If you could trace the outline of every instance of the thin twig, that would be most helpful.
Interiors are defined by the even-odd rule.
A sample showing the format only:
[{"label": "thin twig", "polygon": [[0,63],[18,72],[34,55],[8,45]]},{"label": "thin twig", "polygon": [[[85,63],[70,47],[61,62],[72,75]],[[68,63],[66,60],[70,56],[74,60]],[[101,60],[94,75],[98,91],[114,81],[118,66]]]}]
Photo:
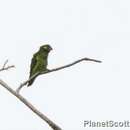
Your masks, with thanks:
[{"label": "thin twig", "polygon": [[8,62],[8,60],[6,60],[3,65],[3,66],[0,70],[0,72],[6,70],[11,69],[9,68],[14,68],[15,66],[14,65],[6,66]]},{"label": "thin twig", "polygon": [[50,70],[42,71],[44,72],[39,72],[35,74],[26,81],[21,84],[20,85],[17,89],[16,92],[19,93],[22,88],[32,79],[39,75],[45,74],[56,71],[70,67],[74,65],[83,61],[90,61],[94,62],[101,63],[101,61],[93,59],[87,58],[83,58],[78,60],[77,60],[69,64],[56,68]]},{"label": "thin twig", "polygon": [[15,91],[2,80],[0,78],[0,84],[7,90],[16,97],[30,109],[38,116],[43,120],[54,130],[62,130],[60,127],[53,122],[46,116],[38,110],[26,99],[21,95],[19,94]]},{"label": "thin twig", "polygon": [[4,69],[5,67],[8,62],[8,60],[6,60],[3,66]]}]

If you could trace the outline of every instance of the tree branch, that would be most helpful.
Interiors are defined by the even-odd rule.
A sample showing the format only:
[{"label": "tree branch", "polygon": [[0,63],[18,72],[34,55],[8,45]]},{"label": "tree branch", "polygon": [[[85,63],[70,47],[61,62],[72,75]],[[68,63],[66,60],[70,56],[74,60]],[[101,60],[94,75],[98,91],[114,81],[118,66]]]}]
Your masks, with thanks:
[{"label": "tree branch", "polygon": [[6,70],[11,69],[9,68],[14,68],[15,66],[14,65],[8,66],[6,66],[8,62],[8,60],[6,60],[3,65],[3,66],[0,70],[0,72]]},{"label": "tree branch", "polygon": [[[60,130],[62,129],[58,126],[47,117],[37,109],[26,99],[21,95],[20,96],[19,92],[23,86],[24,86],[33,78],[39,75],[45,74],[56,71],[70,67],[80,62],[85,61],[91,61],[101,63],[101,61],[93,59],[87,58],[84,58],[80,59],[71,63],[60,67],[45,71],[37,73],[34,75],[29,79],[20,85],[18,89],[16,91],[14,90],[9,86],[2,80],[0,78],[0,85],[2,86],[12,94],[16,97],[23,103],[38,116],[43,120],[54,130]],[[8,60],[6,60],[3,66],[0,70],[0,71],[7,70],[15,66],[11,65],[13,66],[7,66],[6,68],[6,66],[8,62]]]},{"label": "tree branch", "polygon": [[[54,130],[61,130],[61,128],[53,122],[47,117],[33,106],[29,101],[26,100],[28,99],[26,99],[21,95],[17,93],[18,92],[14,90],[10,87],[2,80],[0,78],[0,85],[1,85],[12,94],[16,97],[30,109],[38,116],[43,120]],[[8,62],[8,60],[6,60],[3,65],[3,66],[0,70],[1,71],[7,70],[16,66],[13,65],[9,66],[6,66]]]},{"label": "tree branch", "polygon": [[56,71],[64,69],[72,66],[83,61],[90,61],[99,63],[103,62],[98,60],[87,58],[83,58],[78,60],[77,60],[69,64],[56,68],[50,70],[42,71],[44,72],[39,72],[35,74],[26,81],[21,84],[20,85],[17,89],[16,92],[19,93],[20,91],[30,80],[39,75],[50,73]]},{"label": "tree branch", "polygon": [[12,94],[16,97],[30,109],[38,116],[43,120],[54,130],[61,130],[61,128],[54,123],[47,117],[33,106],[30,102],[21,95],[19,94],[10,87],[3,81],[0,79],[0,85],[1,85]]}]

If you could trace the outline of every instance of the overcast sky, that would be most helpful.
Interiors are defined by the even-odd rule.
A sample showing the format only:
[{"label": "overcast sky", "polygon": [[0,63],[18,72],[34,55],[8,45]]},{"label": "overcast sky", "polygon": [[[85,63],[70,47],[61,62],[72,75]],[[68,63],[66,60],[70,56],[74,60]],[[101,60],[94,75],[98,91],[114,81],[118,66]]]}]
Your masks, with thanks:
[{"label": "overcast sky", "polygon": [[[49,44],[53,47],[53,51],[49,54],[49,63],[48,68],[55,68],[72,62],[80,58],[87,57],[104,61],[102,64],[90,62],[82,62],[70,68],[38,77],[33,85],[29,88],[24,87],[21,93],[24,96],[41,111],[56,123],[64,130],[84,130],[89,128],[83,128],[83,120],[94,120],[98,121],[109,120],[122,121],[130,119],[129,113],[130,107],[129,103],[130,95],[130,79],[129,81],[130,73],[130,62],[129,58],[130,52],[130,0],[0,0],[0,65],[2,65],[6,59],[9,59],[9,65],[16,65],[16,68],[6,71],[0,73],[0,78],[10,85],[14,90],[18,87],[20,83],[26,80],[29,75],[30,64],[32,56],[39,48],[43,44]],[[20,102],[3,88],[1,86],[0,91],[0,130],[52,130],[49,126],[29,110],[25,105]]]}]

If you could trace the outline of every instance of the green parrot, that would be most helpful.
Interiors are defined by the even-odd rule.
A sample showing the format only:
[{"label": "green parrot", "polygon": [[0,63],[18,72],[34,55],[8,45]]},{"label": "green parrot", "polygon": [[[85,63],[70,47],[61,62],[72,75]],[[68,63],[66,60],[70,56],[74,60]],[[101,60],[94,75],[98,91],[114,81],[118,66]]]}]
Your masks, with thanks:
[{"label": "green parrot", "polygon": [[[45,71],[49,69],[47,69],[48,60],[47,62],[48,58],[48,56],[49,52],[53,49],[52,48],[50,45],[46,44],[46,45],[41,46],[38,52],[36,52],[33,56],[30,67],[30,74],[29,79],[31,77],[35,74],[39,72]],[[34,78],[33,79],[29,81],[27,86],[33,85],[32,84],[34,81],[36,77]]]}]

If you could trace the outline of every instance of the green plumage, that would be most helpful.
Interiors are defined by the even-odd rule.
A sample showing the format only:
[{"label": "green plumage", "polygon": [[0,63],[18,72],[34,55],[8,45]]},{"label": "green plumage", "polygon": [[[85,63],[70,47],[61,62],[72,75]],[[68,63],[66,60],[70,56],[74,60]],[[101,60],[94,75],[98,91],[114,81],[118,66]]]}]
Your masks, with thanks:
[{"label": "green plumage", "polygon": [[[44,45],[40,47],[39,51],[34,54],[31,62],[30,70],[30,74],[29,78],[33,76],[35,74],[39,72],[46,71],[47,69],[48,60],[47,62],[48,58],[48,55],[49,53],[52,49],[50,45]],[[32,84],[34,81],[36,77],[34,78],[33,79],[29,81],[28,86],[32,85]]]}]

